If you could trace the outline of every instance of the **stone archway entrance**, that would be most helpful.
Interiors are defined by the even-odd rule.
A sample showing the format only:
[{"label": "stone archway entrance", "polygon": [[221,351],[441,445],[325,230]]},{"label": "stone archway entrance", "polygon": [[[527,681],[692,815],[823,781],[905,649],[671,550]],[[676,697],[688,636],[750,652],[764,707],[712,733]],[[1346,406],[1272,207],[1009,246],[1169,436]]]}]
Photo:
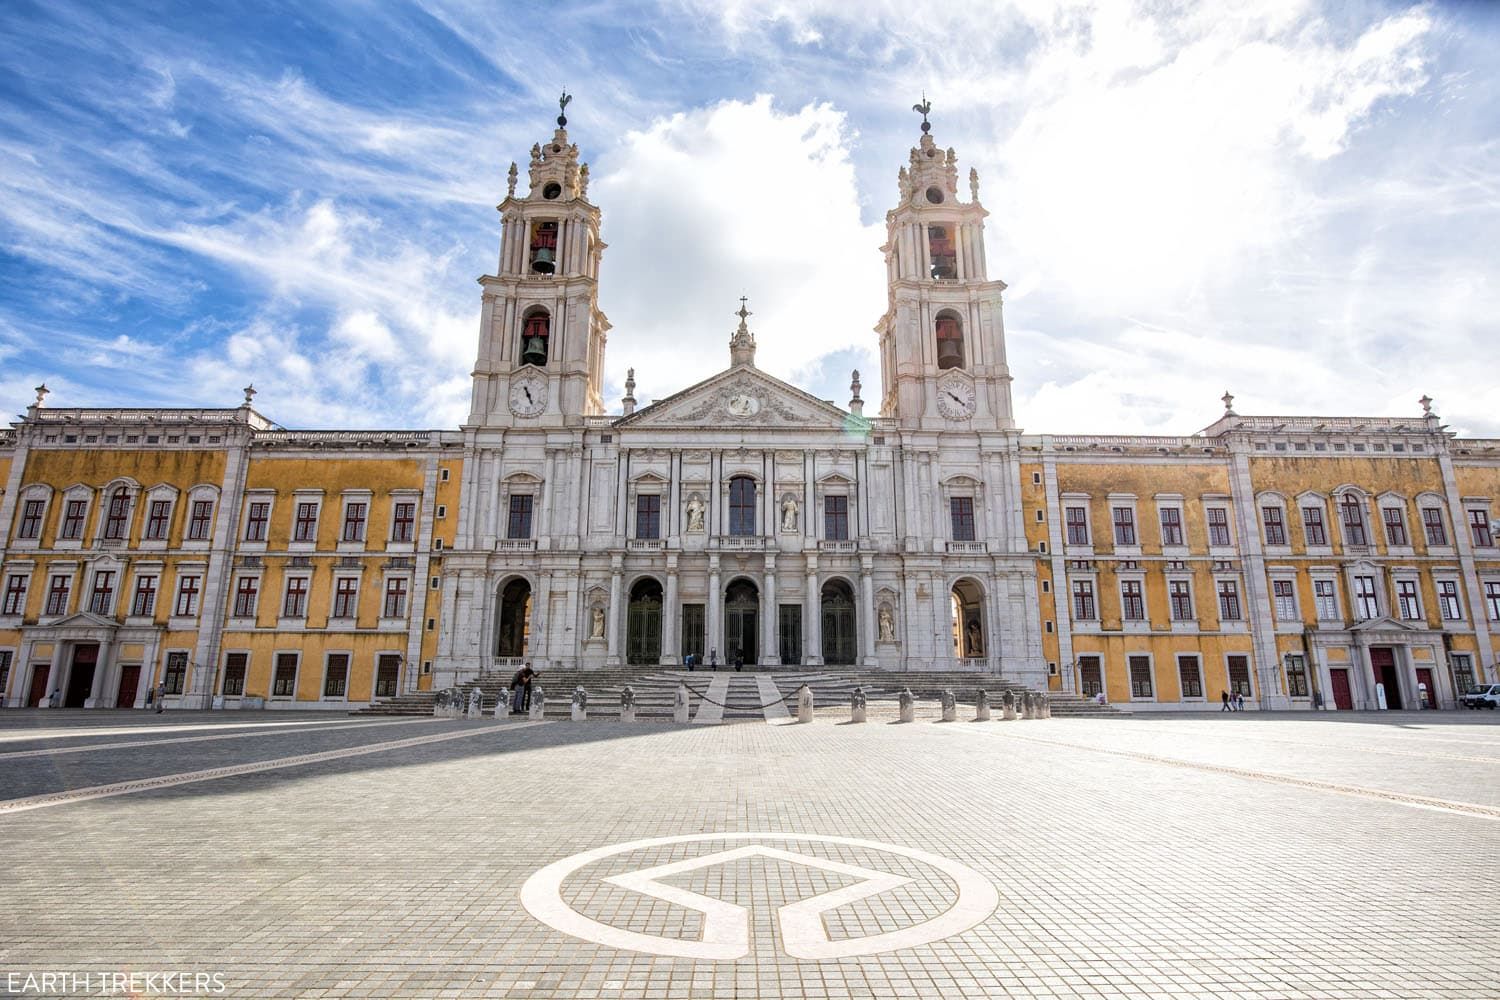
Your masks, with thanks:
[{"label": "stone archway entrance", "polygon": [[517,578],[505,584],[500,590],[498,604],[495,655],[504,658],[524,658],[528,652],[531,602],[531,586],[525,579]]},{"label": "stone archway entrance", "polygon": [[820,594],[822,654],[825,665],[853,665],[857,658],[856,612],[853,592],[848,583],[835,578],[824,584]]},{"label": "stone archway entrance", "polygon": [[759,597],[757,588],[750,580],[740,579],[731,583],[725,592],[725,662],[733,664],[737,654],[742,657],[744,662],[752,664],[758,661],[758,613]]},{"label": "stone archway entrance", "polygon": [[642,578],[630,590],[627,614],[627,633],[626,650],[627,662],[631,664],[656,664],[660,661],[662,642],[662,624],[663,592],[660,583],[651,578]]},{"label": "stone archway entrance", "polygon": [[955,659],[984,659],[989,655],[984,617],[983,592],[972,579],[962,579],[954,584],[951,591],[952,636]]}]

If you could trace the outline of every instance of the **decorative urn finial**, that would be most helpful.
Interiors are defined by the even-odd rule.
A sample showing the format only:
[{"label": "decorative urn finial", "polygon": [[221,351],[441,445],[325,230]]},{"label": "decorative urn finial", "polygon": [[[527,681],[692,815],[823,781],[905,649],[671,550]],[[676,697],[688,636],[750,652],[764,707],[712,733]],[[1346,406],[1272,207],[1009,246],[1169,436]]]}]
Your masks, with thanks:
[{"label": "decorative urn finial", "polygon": [[1425,394],[1418,400],[1423,409],[1423,417],[1429,417],[1433,416],[1432,408],[1433,400],[1430,396]]},{"label": "decorative urn finial", "polygon": [[1233,409],[1233,403],[1234,397],[1227,389],[1221,399],[1224,404],[1225,410],[1224,416],[1235,416],[1237,415]]},{"label": "decorative urn finial", "polygon": [[51,392],[45,384],[45,382],[34,388],[36,396],[33,406],[36,408],[42,407],[44,403],[44,398]]},{"label": "decorative urn finial", "polygon": [[252,382],[242,389],[244,395],[243,406],[248,407],[252,405],[253,397],[258,393]]}]

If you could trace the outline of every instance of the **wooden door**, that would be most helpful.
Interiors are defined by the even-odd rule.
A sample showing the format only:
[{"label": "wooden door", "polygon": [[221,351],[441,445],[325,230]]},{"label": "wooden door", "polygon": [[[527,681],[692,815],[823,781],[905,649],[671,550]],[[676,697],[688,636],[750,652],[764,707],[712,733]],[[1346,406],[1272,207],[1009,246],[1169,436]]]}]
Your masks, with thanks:
[{"label": "wooden door", "polygon": [[1375,646],[1370,648],[1369,654],[1375,682],[1384,686],[1387,708],[1391,710],[1400,710],[1404,707],[1397,672],[1393,650],[1388,647]]},{"label": "wooden door", "polygon": [[121,666],[120,681],[114,707],[129,708],[134,707],[138,686],[141,666],[134,664]]},{"label": "wooden door", "polygon": [[48,687],[50,668],[50,664],[39,664],[34,668],[27,705],[31,707],[38,707],[44,704],[49,692]]},{"label": "wooden door", "polygon": [[1348,670],[1340,668],[1330,669],[1330,682],[1336,709],[1343,710],[1351,710],[1353,706]]}]

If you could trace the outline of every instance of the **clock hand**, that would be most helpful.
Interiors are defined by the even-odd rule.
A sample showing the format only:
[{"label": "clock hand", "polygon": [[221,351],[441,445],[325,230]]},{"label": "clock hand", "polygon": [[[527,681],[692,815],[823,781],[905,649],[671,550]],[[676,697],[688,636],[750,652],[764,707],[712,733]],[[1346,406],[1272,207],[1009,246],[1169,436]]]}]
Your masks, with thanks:
[{"label": "clock hand", "polygon": [[523,390],[529,403],[534,404],[535,401],[529,389],[529,387],[523,386]]}]

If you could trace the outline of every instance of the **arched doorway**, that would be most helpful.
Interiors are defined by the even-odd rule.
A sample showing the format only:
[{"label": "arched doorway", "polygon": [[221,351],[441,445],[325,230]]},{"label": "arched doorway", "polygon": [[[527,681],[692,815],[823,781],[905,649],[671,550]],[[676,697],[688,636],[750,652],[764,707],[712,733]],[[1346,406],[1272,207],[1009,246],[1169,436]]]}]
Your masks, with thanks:
[{"label": "arched doorway", "polygon": [[750,580],[740,579],[730,583],[725,595],[725,663],[733,663],[737,654],[743,657],[743,662],[751,664],[757,662],[758,654],[757,636],[758,614],[758,589]]},{"label": "arched doorway", "polygon": [[970,579],[964,579],[955,583],[951,591],[953,655],[959,659],[985,659],[988,654],[987,636],[984,617],[983,593],[977,583]]},{"label": "arched doorway", "polygon": [[661,585],[650,577],[638,580],[630,590],[627,614],[627,635],[626,650],[627,662],[633,664],[656,664],[661,657],[663,591]]},{"label": "arched doorway", "polygon": [[499,611],[497,618],[495,655],[506,658],[522,658],[527,655],[531,604],[531,586],[525,579],[517,578],[511,580],[501,588],[498,601]]},{"label": "arched doorway", "polygon": [[851,665],[856,662],[857,654],[856,614],[853,592],[849,584],[841,579],[833,579],[824,584],[821,591],[821,624],[822,654],[825,665]]}]

